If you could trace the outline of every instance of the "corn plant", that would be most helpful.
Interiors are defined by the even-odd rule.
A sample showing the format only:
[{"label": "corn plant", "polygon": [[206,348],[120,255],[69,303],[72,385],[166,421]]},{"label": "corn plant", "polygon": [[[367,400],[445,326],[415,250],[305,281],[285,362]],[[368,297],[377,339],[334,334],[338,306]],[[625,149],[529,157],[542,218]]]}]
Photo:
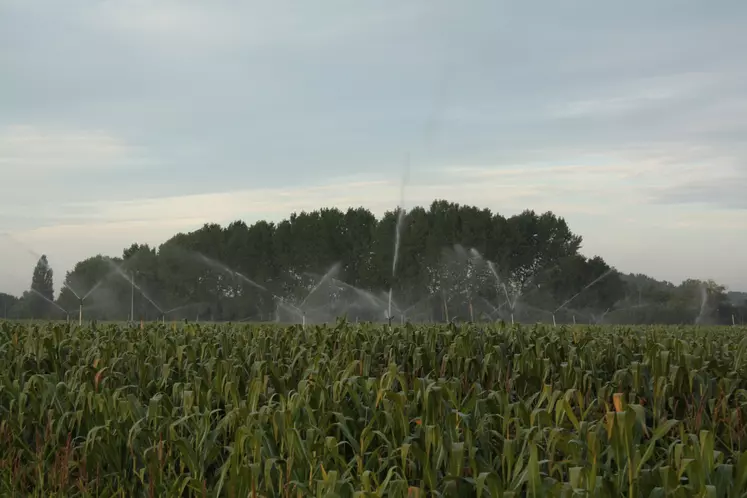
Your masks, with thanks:
[{"label": "corn plant", "polygon": [[347,497],[492,497],[547,496],[716,497],[747,496],[747,329],[735,327],[564,327],[472,324],[384,326],[341,322],[324,326],[153,324],[137,327],[113,325],[82,327],[66,324],[0,324],[0,490],[1,496]]}]

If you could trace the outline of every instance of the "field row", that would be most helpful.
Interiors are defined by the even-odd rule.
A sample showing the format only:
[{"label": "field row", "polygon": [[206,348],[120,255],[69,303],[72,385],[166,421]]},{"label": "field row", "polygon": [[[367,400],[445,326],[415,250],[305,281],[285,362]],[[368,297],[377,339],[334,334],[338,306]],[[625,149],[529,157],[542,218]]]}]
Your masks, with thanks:
[{"label": "field row", "polygon": [[24,325],[0,323],[0,494],[7,496],[525,496],[747,496],[747,330],[743,328],[631,328],[453,325],[390,327],[341,323],[334,327],[146,325],[144,329],[113,325],[79,328],[66,325]]}]

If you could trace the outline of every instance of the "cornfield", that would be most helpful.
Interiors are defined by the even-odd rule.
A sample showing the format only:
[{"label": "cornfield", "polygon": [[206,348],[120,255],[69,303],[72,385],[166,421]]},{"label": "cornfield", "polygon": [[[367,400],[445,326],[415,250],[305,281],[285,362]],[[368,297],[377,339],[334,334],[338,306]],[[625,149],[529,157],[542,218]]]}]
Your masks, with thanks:
[{"label": "cornfield", "polygon": [[383,326],[340,322],[336,325],[308,327],[151,324],[139,329],[116,325],[81,327],[57,324],[0,324],[0,496],[79,496],[376,497],[634,496],[638,497],[747,496],[747,330],[743,328],[639,328],[478,325]]}]

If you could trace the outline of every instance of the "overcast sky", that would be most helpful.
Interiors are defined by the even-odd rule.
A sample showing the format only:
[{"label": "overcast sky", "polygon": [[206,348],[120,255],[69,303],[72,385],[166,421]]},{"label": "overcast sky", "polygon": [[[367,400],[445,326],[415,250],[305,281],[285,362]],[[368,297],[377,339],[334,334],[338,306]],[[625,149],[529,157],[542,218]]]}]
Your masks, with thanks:
[{"label": "overcast sky", "polygon": [[0,291],[19,293],[28,287],[36,253],[47,253],[59,284],[76,261],[97,253],[117,255],[132,242],[159,244],[177,232],[194,230],[206,222],[281,220],[294,211],[363,205],[378,215],[397,206],[407,154],[411,164],[404,205],[428,205],[435,197],[485,207],[509,216],[527,208],[560,214],[584,240],[583,253],[600,255],[623,272],[641,272],[677,283],[685,278],[713,278],[735,290],[747,288],[747,1],[728,1],[456,1],[417,0],[290,2],[123,0],[0,0],[0,231],[12,236],[0,236]]}]

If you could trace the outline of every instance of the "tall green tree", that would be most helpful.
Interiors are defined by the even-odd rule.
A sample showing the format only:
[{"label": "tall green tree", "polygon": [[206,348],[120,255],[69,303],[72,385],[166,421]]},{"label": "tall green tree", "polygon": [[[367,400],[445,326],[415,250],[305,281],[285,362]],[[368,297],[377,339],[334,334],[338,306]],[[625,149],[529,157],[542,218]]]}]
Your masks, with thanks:
[{"label": "tall green tree", "polygon": [[54,294],[53,271],[48,262],[46,255],[42,255],[39,259],[35,267],[32,276],[31,285],[32,295],[30,296],[30,311],[33,318],[48,318],[52,313],[51,304],[54,299]]}]

